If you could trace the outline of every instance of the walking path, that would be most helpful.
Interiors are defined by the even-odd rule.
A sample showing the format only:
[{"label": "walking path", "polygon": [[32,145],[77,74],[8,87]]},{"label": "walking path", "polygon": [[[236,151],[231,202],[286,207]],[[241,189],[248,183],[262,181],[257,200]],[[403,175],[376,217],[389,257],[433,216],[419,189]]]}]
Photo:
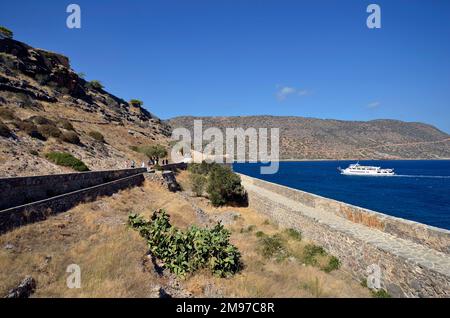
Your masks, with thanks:
[{"label": "walking path", "polygon": [[352,236],[375,246],[392,254],[397,255],[409,261],[423,266],[450,277],[450,257],[449,255],[410,241],[396,237],[390,234],[355,223],[331,213],[306,206],[296,201],[243,180],[242,184],[249,191],[253,191],[293,211],[315,220],[320,223],[325,224],[336,230],[346,233]]}]

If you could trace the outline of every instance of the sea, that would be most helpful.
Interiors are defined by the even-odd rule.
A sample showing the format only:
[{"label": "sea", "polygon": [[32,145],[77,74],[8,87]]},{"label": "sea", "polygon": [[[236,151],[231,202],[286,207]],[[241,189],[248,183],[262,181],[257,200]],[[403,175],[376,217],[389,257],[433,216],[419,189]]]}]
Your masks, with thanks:
[{"label": "sea", "polygon": [[291,161],[281,162],[277,174],[260,174],[261,163],[233,163],[234,171],[257,178],[351,204],[389,215],[406,219],[450,230],[450,160],[374,160],[366,161],[358,161],[362,165],[369,165],[395,169],[396,176],[349,176],[340,174],[338,167],[345,168],[356,161]]}]

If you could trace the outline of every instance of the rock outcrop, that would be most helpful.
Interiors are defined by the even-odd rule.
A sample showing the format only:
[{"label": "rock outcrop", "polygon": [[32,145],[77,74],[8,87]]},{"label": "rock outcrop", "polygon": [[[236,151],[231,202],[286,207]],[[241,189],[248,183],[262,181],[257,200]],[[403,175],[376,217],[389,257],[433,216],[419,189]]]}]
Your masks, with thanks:
[{"label": "rock outcrop", "polygon": [[[32,47],[24,43],[3,37],[0,41],[0,126],[3,132],[0,136],[0,177],[54,173],[71,171],[55,165],[45,159],[45,153],[51,151],[68,152],[82,160],[93,170],[125,168],[128,161],[142,162],[149,159],[134,150],[137,146],[155,144],[168,145],[171,127],[141,106],[133,106],[124,100],[106,91],[98,81],[86,81],[83,75],[76,72],[71,68],[69,58],[63,55]],[[53,123],[58,129],[52,128],[53,133],[39,140],[35,131],[49,128],[30,123],[31,119],[37,117]],[[100,132],[104,137],[105,142],[99,142],[92,138],[91,132]]]}]

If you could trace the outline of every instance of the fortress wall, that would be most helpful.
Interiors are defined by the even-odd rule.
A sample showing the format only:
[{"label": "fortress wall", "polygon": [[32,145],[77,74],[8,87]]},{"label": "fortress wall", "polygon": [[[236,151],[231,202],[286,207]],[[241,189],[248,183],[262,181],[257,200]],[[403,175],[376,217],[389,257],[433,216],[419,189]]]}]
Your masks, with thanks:
[{"label": "fortress wall", "polygon": [[42,200],[55,196],[93,186],[145,172],[146,168],[140,168],[136,169],[129,169],[85,172],[77,173],[60,174],[40,176],[20,177],[0,178],[0,210],[22,205],[37,201]]},{"label": "fortress wall", "polygon": [[450,231],[408,220],[391,216],[331,199],[295,189],[254,178],[244,175],[240,176],[245,180],[250,180],[254,184],[279,194],[290,198],[304,205],[334,214],[356,223],[388,233],[403,239],[406,239],[417,243],[425,245],[431,248],[445,253],[450,254]]},{"label": "fortress wall", "polygon": [[[343,269],[349,271],[357,280],[367,280],[369,266],[378,265],[381,271],[381,287],[387,290],[393,297],[450,297],[450,256],[448,252],[450,232],[421,224],[395,218],[353,206],[247,176],[241,175],[242,183],[249,193],[249,205],[257,211],[263,213],[282,226],[300,230],[304,237],[322,246],[329,252],[340,259]],[[316,217],[313,211],[320,211]],[[331,221],[327,222],[327,215]]]},{"label": "fortress wall", "polygon": [[80,203],[94,201],[98,196],[111,195],[120,190],[135,186],[141,185],[144,181],[143,173],[139,173],[116,180],[60,195],[39,201],[7,209],[0,212],[0,234],[15,227],[45,219],[50,215],[66,211]]}]

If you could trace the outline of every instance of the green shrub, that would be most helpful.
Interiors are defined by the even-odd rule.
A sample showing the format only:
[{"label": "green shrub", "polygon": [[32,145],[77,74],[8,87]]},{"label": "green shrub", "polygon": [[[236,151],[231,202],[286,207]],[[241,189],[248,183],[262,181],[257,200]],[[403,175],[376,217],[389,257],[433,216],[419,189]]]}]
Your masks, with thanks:
[{"label": "green shrub", "polygon": [[73,131],[75,131],[75,129],[71,122],[69,120],[65,119],[60,119],[58,122],[58,126],[66,130]]},{"label": "green shrub", "polygon": [[11,132],[9,128],[1,121],[0,122],[0,136],[4,137],[8,137],[11,136]]},{"label": "green shrub", "polygon": [[390,298],[392,297],[387,291],[383,289],[380,289],[376,291],[370,291],[372,292],[372,296],[376,298]]},{"label": "green shrub", "polygon": [[56,126],[48,124],[38,125],[38,132],[43,136],[47,138],[53,137],[55,138],[59,138],[61,135],[61,131]]},{"label": "green shrub", "polygon": [[77,171],[87,171],[89,170],[87,166],[80,160],[71,155],[72,154],[61,152],[51,152],[44,155],[49,160],[53,162],[58,165],[69,167],[70,167]]},{"label": "green shrub", "polygon": [[158,158],[162,158],[167,156],[167,151],[165,147],[161,145],[157,144],[153,145],[143,146],[139,146],[135,148],[137,152],[142,153],[148,157],[149,158],[155,157]]},{"label": "green shrub", "polygon": [[208,175],[211,170],[215,168],[218,164],[213,162],[214,163],[208,163],[204,161],[201,162],[203,163],[192,163],[188,165],[188,171],[195,174],[206,175]]},{"label": "green shrub", "polygon": [[231,171],[230,167],[219,165],[215,165],[209,172],[207,191],[209,198],[214,206],[219,206],[223,205],[227,203],[234,203],[242,205],[246,205],[248,201],[247,194],[245,190],[241,184],[241,180],[239,176]]},{"label": "green shrub", "polygon": [[135,214],[130,215],[128,219],[129,226],[137,230],[146,239],[151,254],[163,262],[165,267],[178,276],[184,276],[197,270],[203,268],[208,268],[216,275],[220,277],[225,277],[233,274],[240,270],[241,266],[240,258],[240,254],[237,248],[229,242],[230,232],[223,227],[220,223],[210,229],[193,226],[187,230],[183,231],[171,225],[169,217],[164,210],[154,211],[150,221],[146,221],[142,217]]},{"label": "green shrub", "polygon": [[317,256],[324,256],[326,255],[326,251],[320,246],[319,246],[312,244],[308,244],[304,247],[303,256],[303,261],[308,265],[316,265],[317,263]]},{"label": "green shrub", "polygon": [[331,256],[329,260],[327,265],[323,268],[324,271],[328,273],[334,270],[336,270],[340,268],[341,264],[338,258],[334,256]]},{"label": "green shrub", "polygon": [[0,111],[0,118],[4,119],[5,120],[13,120],[17,119],[13,111],[9,109],[5,108],[1,108]]},{"label": "green shrub", "polygon": [[96,80],[92,80],[92,81],[86,83],[85,86],[90,89],[101,90],[104,88],[104,87],[100,81]]},{"label": "green shrub", "polygon": [[196,196],[202,196],[204,191],[205,186],[207,181],[207,179],[204,175],[196,174],[192,174],[191,172],[190,177],[191,186],[192,190]]},{"label": "green shrub", "polygon": [[138,99],[131,99],[129,103],[133,106],[136,107],[141,107],[143,105],[143,101],[142,101]]},{"label": "green shrub", "polygon": [[33,122],[26,120],[27,121],[16,120],[15,122],[14,120],[14,125],[20,130],[26,133],[33,138],[36,138],[42,140],[47,140],[44,136],[40,134],[37,127]]},{"label": "green shrub", "polygon": [[62,141],[73,144],[80,144],[80,139],[77,133],[73,131],[66,131],[64,132],[63,132],[60,138]]},{"label": "green shrub", "polygon": [[263,231],[257,231],[255,234],[256,237],[260,238],[266,235]]},{"label": "green shrub", "polygon": [[0,26],[0,33],[5,36],[5,37],[10,39],[13,38],[13,32],[9,29],[3,26]]},{"label": "green shrub", "polygon": [[271,258],[275,256],[280,256],[281,254],[285,254],[285,251],[283,245],[283,241],[280,235],[266,236],[265,235],[260,238],[259,243],[261,247],[261,251],[263,256],[267,258]]},{"label": "green shrub", "polygon": [[292,228],[290,228],[285,230],[286,235],[291,238],[298,241],[301,241],[302,237],[302,233]]},{"label": "green shrub", "polygon": [[100,132],[96,131],[91,131],[87,134],[89,134],[89,136],[98,141],[102,143],[106,142],[105,141],[104,137]]}]

